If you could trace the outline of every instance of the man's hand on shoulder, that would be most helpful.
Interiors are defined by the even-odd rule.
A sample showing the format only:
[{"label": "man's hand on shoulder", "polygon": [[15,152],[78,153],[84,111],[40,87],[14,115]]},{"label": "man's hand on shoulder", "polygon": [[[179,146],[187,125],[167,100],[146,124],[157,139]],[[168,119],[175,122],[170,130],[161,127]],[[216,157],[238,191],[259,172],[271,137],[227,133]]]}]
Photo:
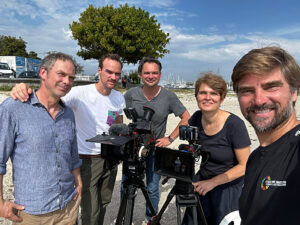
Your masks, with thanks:
[{"label": "man's hand on shoulder", "polygon": [[25,208],[25,207],[14,203],[6,200],[2,200],[1,202],[0,200],[0,216],[15,222],[21,222],[22,220],[22,218],[18,217],[16,214],[18,210],[24,210]]},{"label": "man's hand on shoulder", "polygon": [[11,98],[15,99],[13,100],[18,100],[22,102],[24,102],[28,100],[29,96],[32,92],[32,90],[28,85],[24,83],[19,83],[21,84],[16,84],[13,88],[10,94]]}]

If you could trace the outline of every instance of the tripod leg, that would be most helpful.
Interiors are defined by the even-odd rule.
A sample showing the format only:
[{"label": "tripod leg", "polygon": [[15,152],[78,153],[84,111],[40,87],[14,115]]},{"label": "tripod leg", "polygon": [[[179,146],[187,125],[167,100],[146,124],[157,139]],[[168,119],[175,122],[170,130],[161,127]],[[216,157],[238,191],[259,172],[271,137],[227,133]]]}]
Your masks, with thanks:
[{"label": "tripod leg", "polygon": [[177,215],[177,224],[180,225],[181,225],[181,212],[180,208],[181,208],[179,204],[178,203],[177,199],[176,197],[176,201]]},{"label": "tripod leg", "polygon": [[[131,225],[132,221],[133,210],[135,195],[136,191],[136,187],[133,187],[135,186],[128,184],[130,185],[124,185],[124,193],[122,197],[121,203],[119,209],[117,218],[116,223],[116,225]],[[123,222],[124,219],[124,224]]]},{"label": "tripod leg", "polygon": [[126,210],[128,195],[128,191],[126,186],[124,189],[124,194],[123,194],[119,209],[116,222],[116,225],[122,225],[122,223]]},{"label": "tripod leg", "polygon": [[196,194],[195,193],[197,200],[197,206],[198,212],[200,216],[201,220],[201,224],[206,225],[208,225],[206,220],[205,216],[200,200],[199,196]]},{"label": "tripod leg", "polygon": [[148,193],[147,190],[146,186],[145,186],[143,182],[140,187],[145,198],[147,204],[149,205],[152,215],[156,215],[157,212],[155,210],[153,206]]},{"label": "tripod leg", "polygon": [[169,193],[166,200],[158,214],[156,215],[150,223],[151,225],[155,225],[159,224],[159,220],[160,221],[162,216],[168,205],[172,199],[175,194],[175,188],[173,187],[171,191]]},{"label": "tripod leg", "polygon": [[132,185],[129,185],[128,192],[126,207],[126,209],[124,217],[124,225],[131,225],[132,223],[133,211],[134,207],[134,203],[136,195],[136,187]]},{"label": "tripod leg", "polygon": [[197,207],[194,206],[190,208],[192,209],[193,221],[194,225],[198,225],[197,211]]}]

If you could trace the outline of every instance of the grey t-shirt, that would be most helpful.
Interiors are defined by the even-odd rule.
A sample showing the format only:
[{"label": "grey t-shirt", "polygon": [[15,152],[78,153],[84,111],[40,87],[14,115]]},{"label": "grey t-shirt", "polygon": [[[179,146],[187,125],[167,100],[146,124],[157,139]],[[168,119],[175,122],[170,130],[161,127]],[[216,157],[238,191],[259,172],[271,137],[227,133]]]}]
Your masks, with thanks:
[{"label": "grey t-shirt", "polygon": [[131,107],[135,108],[139,116],[142,117],[144,113],[143,106],[146,106],[154,110],[155,112],[152,119],[153,125],[154,134],[156,139],[164,137],[166,131],[167,119],[169,114],[173,113],[177,116],[179,116],[186,111],[185,107],[174,93],[162,87],[160,93],[155,97],[152,100],[148,101],[145,97],[142,91],[143,85],[129,89],[124,95],[126,103],[126,108]]}]

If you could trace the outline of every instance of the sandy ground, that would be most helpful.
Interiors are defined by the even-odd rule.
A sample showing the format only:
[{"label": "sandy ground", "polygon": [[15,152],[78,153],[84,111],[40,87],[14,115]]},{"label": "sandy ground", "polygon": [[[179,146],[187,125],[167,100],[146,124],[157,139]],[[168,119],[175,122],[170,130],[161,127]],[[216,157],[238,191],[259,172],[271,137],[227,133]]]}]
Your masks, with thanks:
[{"label": "sandy ground", "polygon": [[[237,99],[234,93],[229,93],[226,98],[221,107],[221,108],[225,110],[233,113],[237,115],[244,120],[250,136],[252,144],[251,145],[251,150],[255,149],[258,145],[258,141],[255,133],[253,129],[249,123],[242,117],[239,107]],[[120,187],[121,181],[122,165],[119,165],[117,178],[112,200],[107,209],[105,221],[105,225],[109,225],[116,217],[118,212],[120,200]],[[135,201],[133,220],[135,225],[146,224],[144,221],[145,209],[145,201],[141,191],[139,189]],[[189,111],[191,115],[198,109],[193,93],[184,91],[176,94]],[[11,178],[12,173],[11,169],[11,165],[12,164],[8,163],[8,168],[7,173],[4,177],[4,183],[3,187],[4,191],[4,198],[6,199],[13,200],[13,186]],[[161,221],[161,225],[168,224],[176,224],[177,219],[176,215],[176,211],[175,198],[170,203]],[[168,194],[174,184],[174,180],[170,179],[169,182],[160,188],[161,193],[161,197],[159,206],[161,207],[165,201]],[[175,115],[170,115],[168,119],[167,131],[166,135],[169,135],[177,125],[180,119],[173,116]],[[177,139],[169,147],[176,149],[179,144],[184,142]],[[0,93],[0,103],[7,97],[7,93]],[[6,225],[11,224],[9,221],[0,218],[0,224]],[[300,118],[299,111],[299,104],[296,104],[296,110],[297,118]],[[125,123],[129,122],[126,118]]]}]

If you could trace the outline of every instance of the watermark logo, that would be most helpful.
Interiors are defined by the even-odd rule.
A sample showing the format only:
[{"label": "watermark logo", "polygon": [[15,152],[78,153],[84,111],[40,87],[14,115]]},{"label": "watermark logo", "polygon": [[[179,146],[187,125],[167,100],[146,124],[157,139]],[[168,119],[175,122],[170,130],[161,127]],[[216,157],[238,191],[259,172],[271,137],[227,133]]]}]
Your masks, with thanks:
[{"label": "watermark logo", "polygon": [[271,180],[271,177],[270,176],[266,176],[266,177],[262,179],[261,185],[261,189],[264,191],[268,189],[269,189],[270,186],[283,187],[287,186],[286,185],[286,181]]},{"label": "watermark logo", "polygon": [[269,180],[270,181],[271,180],[270,176],[268,176],[264,178],[261,183],[261,189],[264,191],[268,189],[269,187],[270,186],[266,185],[266,181]]}]

